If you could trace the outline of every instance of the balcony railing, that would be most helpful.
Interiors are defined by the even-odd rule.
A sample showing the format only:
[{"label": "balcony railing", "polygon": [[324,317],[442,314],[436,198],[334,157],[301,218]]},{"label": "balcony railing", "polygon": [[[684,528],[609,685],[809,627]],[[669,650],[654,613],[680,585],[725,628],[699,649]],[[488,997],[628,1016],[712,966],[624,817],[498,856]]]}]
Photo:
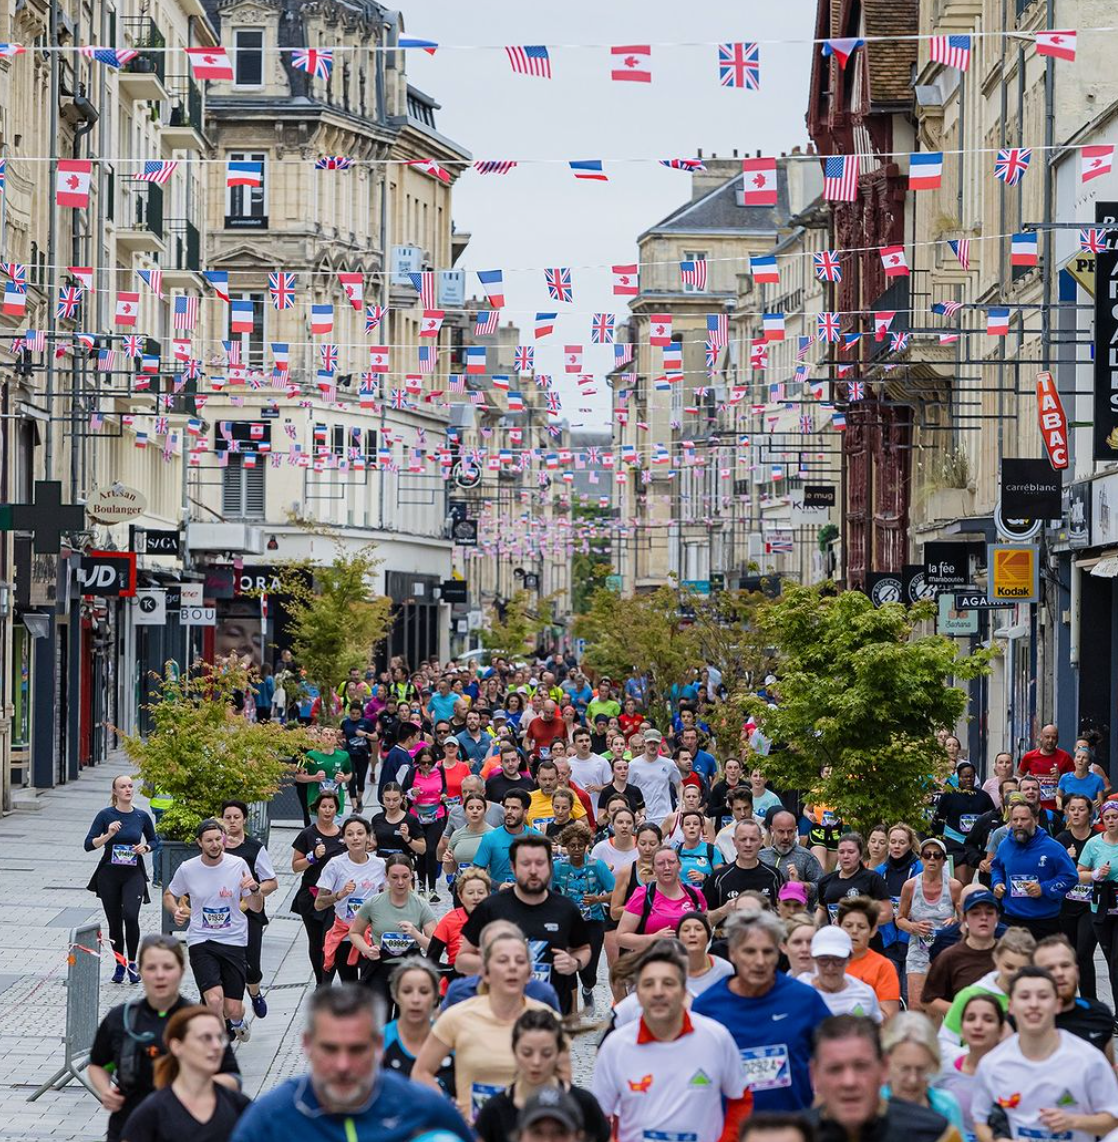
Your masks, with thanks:
[{"label": "balcony railing", "polygon": [[203,128],[203,98],[200,90],[191,77],[184,75],[166,77],[170,107],[166,126],[174,128],[191,128],[201,135]]},{"label": "balcony railing", "polygon": [[125,65],[121,72],[132,74],[155,74],[162,83],[165,76],[165,52],[161,50],[146,50],[166,48],[166,40],[156,22],[150,16],[127,17],[122,21],[123,29],[132,49],[140,53]]},{"label": "balcony railing", "polygon": [[201,262],[200,252],[201,248],[200,231],[189,219],[175,218],[166,220],[167,252],[161,263],[165,270],[200,272]]}]

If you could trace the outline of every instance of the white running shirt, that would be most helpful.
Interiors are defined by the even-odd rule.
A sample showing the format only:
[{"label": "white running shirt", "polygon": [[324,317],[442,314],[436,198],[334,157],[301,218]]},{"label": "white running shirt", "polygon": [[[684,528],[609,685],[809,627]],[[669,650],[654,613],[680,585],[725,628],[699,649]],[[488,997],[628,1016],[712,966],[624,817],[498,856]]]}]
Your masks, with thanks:
[{"label": "white running shirt", "polygon": [[176,871],[167,890],[177,898],[189,895],[190,915],[186,941],[189,946],[207,941],[241,947],[248,946],[248,920],[240,905],[241,899],[252,894],[241,886],[242,878],[251,871],[244,859],[225,853],[216,865],[205,865],[201,856],[185,861]]}]

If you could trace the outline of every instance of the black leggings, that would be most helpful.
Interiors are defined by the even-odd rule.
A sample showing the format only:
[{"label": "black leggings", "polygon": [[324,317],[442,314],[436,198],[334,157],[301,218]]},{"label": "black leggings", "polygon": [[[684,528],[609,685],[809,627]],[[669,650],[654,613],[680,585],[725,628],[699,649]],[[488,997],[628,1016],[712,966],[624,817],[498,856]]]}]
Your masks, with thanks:
[{"label": "black leggings", "polygon": [[96,881],[97,893],[105,910],[112,949],[118,958],[123,957],[130,963],[135,963],[140,939],[139,913],[146,891],[146,878],[142,867],[119,869],[107,864],[98,870]]},{"label": "black leggings", "polygon": [[308,942],[308,954],[317,986],[327,981],[327,976],[324,970],[324,941],[327,928],[326,917],[332,924],[333,912],[324,913],[314,910],[314,897],[307,891],[301,890],[295,901],[295,909],[302,919]]},{"label": "black leggings", "polygon": [[437,887],[441,864],[437,857],[437,848],[446,826],[448,817],[444,816],[428,823],[421,823],[422,834],[426,841],[425,853],[416,857],[417,877],[417,886],[421,891],[425,886],[433,890]]},{"label": "black leggings", "polygon": [[309,827],[311,818],[309,807],[308,798],[310,783],[297,782],[295,785],[296,795],[300,805],[303,818],[304,828]]},{"label": "black leggings", "polygon": [[1060,920],[1062,931],[1074,948],[1079,969],[1079,989],[1082,996],[1088,999],[1097,999],[1097,982],[1094,961],[1094,952],[1098,942],[1093,920],[1093,915],[1088,906],[1084,905],[1075,912],[1062,914]]},{"label": "black leggings", "polygon": [[262,941],[265,925],[248,917],[248,936],[246,948],[246,983],[250,985],[257,985],[261,982],[263,977],[261,965]]},{"label": "black leggings", "polygon": [[359,798],[363,799],[362,795],[365,789],[370,763],[370,754],[362,752],[350,752],[350,758],[352,775],[348,784],[348,790],[352,801],[356,802]]},{"label": "black leggings", "polygon": [[585,924],[589,938],[588,942],[591,950],[590,958],[586,967],[579,970],[578,974],[583,987],[592,989],[596,984],[600,958],[604,943],[605,927],[604,921],[596,920],[586,920]]},{"label": "black leggings", "polygon": [[1118,917],[1108,915],[1101,910],[1106,906],[1105,899],[1099,903],[1100,912],[1095,914],[1094,930],[1108,967],[1112,995],[1118,995]]}]

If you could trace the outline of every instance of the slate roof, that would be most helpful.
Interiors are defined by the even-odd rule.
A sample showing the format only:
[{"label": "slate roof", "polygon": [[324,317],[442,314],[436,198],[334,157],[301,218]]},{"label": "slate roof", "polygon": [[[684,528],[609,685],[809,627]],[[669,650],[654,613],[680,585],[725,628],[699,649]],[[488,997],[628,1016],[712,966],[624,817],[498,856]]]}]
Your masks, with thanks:
[{"label": "slate roof", "polygon": [[778,178],[778,201],[775,207],[742,207],[737,205],[736,192],[743,186],[740,173],[696,200],[686,203],[646,230],[640,237],[659,232],[684,233],[718,231],[749,231],[772,232],[785,224],[789,216],[786,181],[783,177]]}]

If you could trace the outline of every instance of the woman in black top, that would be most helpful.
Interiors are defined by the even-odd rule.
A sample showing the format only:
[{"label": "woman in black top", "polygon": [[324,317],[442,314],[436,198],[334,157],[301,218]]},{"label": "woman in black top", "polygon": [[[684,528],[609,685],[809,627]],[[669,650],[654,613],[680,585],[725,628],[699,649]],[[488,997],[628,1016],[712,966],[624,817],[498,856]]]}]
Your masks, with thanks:
[{"label": "woman in black top", "polygon": [[[732,820],[733,816],[729,803],[730,794],[736,789],[743,786],[743,771],[741,761],[730,756],[724,763],[724,777],[712,786],[708,804],[708,813],[714,820],[714,828],[716,833]],[[746,781],[744,787],[751,788]]]},{"label": "woman in black top", "polygon": [[169,1019],[164,1032],[164,1042],[168,1052],[155,1062],[155,1092],[147,1097],[130,1116],[122,1131],[122,1142],[229,1142],[240,1117],[251,1101],[246,1095],[215,1082],[228,1043],[223,1017],[208,1006],[196,1005],[181,1009]]},{"label": "woman in black top", "polygon": [[[1097,987],[1094,957],[1097,940],[1091,908],[1092,888],[1090,884],[1075,884],[1068,892],[1062,904],[1060,915],[1060,928],[1074,948],[1079,968],[1079,989],[1082,998],[1097,1000]],[[1071,794],[1064,800],[1064,815],[1067,828],[1054,839],[1067,850],[1076,865],[1088,839],[1094,834],[1092,829],[1093,807],[1091,799],[1083,794]]]},{"label": "woman in black top", "polygon": [[325,983],[328,978],[323,966],[323,945],[328,921],[332,922],[331,913],[314,910],[314,896],[322,868],[332,858],[346,851],[341,829],[336,820],[339,804],[338,794],[325,791],[317,797],[312,806],[315,816],[313,823],[301,832],[294,841],[291,866],[294,873],[302,873],[302,881],[293,903],[293,909],[302,918],[308,941],[308,953],[317,984]]},{"label": "woman in black top", "polygon": [[517,1071],[512,1086],[486,1100],[475,1121],[474,1130],[481,1142],[504,1142],[516,1136],[517,1118],[526,1101],[543,1088],[558,1087],[565,1089],[578,1106],[583,1116],[585,1142],[608,1142],[611,1128],[594,1096],[577,1086],[564,1086],[557,1073],[560,1057],[567,1048],[567,1040],[557,1016],[551,1009],[531,1009],[523,1013],[512,1027],[512,1044]]},{"label": "woman in black top", "polygon": [[389,782],[381,792],[381,801],[384,809],[372,818],[371,825],[376,841],[376,853],[381,859],[398,853],[414,859],[426,852],[426,842],[422,825],[414,811],[405,810],[403,788],[399,783]]},{"label": "woman in black top", "polygon": [[[427,1040],[440,999],[440,977],[437,967],[428,959],[412,955],[399,961],[392,971],[388,985],[392,1000],[398,1012],[397,1018],[384,1026],[382,1067],[395,1071],[402,1076],[410,1078],[417,1054]],[[456,1089],[453,1053],[444,1058],[435,1078],[448,1098],[452,1098]]]}]

